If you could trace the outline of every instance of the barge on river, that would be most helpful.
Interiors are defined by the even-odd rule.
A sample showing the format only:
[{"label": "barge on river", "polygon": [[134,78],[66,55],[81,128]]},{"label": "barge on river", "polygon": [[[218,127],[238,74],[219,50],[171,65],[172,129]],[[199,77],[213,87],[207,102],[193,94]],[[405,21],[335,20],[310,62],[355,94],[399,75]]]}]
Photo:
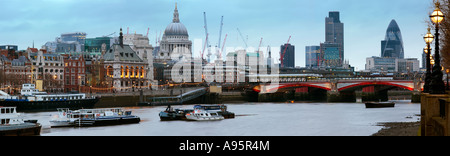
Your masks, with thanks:
[{"label": "barge on river", "polygon": [[366,103],[365,104],[366,108],[384,108],[395,107],[395,103],[393,102],[368,102]]},{"label": "barge on river", "polygon": [[[194,115],[200,117],[208,115],[216,115],[221,116],[225,119],[228,119],[235,118],[235,113],[227,111],[227,105],[195,105],[193,109],[175,109],[175,110],[169,105],[166,109],[165,111],[161,111],[159,114],[160,118],[161,121],[182,120],[189,120],[188,116],[193,117],[190,115]],[[196,113],[195,110],[200,110],[196,112],[202,111],[210,114],[208,114]]]},{"label": "barge on river", "polygon": [[16,107],[18,111],[52,111],[58,108],[83,109],[81,108],[93,108],[96,103],[101,99],[97,97],[88,97],[84,94],[48,94],[45,92],[41,92],[35,88],[35,84],[23,84],[22,87],[20,96],[12,96],[0,90],[0,106],[9,107]]}]

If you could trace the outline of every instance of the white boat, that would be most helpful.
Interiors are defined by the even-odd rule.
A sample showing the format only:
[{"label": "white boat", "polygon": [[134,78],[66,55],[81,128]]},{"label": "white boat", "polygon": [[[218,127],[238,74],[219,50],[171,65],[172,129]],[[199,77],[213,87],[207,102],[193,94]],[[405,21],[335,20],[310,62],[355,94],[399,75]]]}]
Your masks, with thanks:
[{"label": "white boat", "polygon": [[211,121],[224,120],[224,117],[216,112],[211,112],[206,110],[200,109],[196,109],[191,113],[186,114],[186,118],[187,120],[196,121]]},{"label": "white boat", "polygon": [[21,113],[17,113],[16,107],[0,107],[0,136],[21,136],[36,135],[40,135],[41,127],[41,125],[36,121],[38,120],[24,120],[22,115]]},{"label": "white boat", "polygon": [[57,127],[67,127],[74,126],[74,121],[78,119],[79,118],[73,118],[71,117],[73,112],[67,108],[58,108],[58,114],[53,115],[50,121],[51,126],[52,128]]},{"label": "white boat", "polygon": [[54,115],[50,122],[52,127],[57,127],[80,126],[99,126],[114,125],[125,124],[138,123],[140,122],[140,118],[131,114],[131,111],[125,111],[120,108],[115,108],[93,109],[82,109],[74,111],[71,111],[67,108],[58,108],[58,115]]}]

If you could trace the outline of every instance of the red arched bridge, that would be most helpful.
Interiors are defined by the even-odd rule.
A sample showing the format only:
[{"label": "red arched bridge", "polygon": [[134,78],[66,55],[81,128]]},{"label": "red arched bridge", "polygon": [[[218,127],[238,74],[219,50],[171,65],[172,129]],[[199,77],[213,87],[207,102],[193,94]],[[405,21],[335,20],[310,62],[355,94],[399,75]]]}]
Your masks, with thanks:
[{"label": "red arched bridge", "polygon": [[422,91],[423,87],[423,83],[419,81],[411,80],[385,80],[381,79],[353,80],[335,80],[331,79],[333,80],[328,80],[297,82],[262,84],[258,85],[253,88],[253,91],[257,92],[261,96],[268,94],[293,92],[300,94],[308,94],[312,96],[315,96],[319,94],[324,95],[320,97],[322,98],[327,97],[327,101],[332,102],[339,102],[356,101],[355,91],[361,91],[361,90],[369,96],[371,100],[381,99],[382,100],[387,100],[387,92],[392,89],[399,88],[414,92],[418,92]]},{"label": "red arched bridge", "polygon": [[396,87],[411,91],[421,91],[423,88],[423,84],[420,82],[415,83],[413,80],[343,80],[337,81],[329,80],[331,81],[315,82],[317,81],[305,82],[284,83],[274,84],[262,85],[256,86],[253,90],[259,93],[272,93],[280,91],[283,91],[287,89],[300,88],[304,87],[321,89],[323,90],[335,92],[350,91],[360,90],[366,87],[375,86],[385,86],[394,88]]}]

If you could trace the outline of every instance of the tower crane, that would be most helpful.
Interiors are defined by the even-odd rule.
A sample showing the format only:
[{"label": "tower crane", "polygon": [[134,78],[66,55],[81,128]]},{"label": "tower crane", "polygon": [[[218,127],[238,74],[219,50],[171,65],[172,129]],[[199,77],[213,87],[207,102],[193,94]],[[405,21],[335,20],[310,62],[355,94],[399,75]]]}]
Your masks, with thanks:
[{"label": "tower crane", "polygon": [[147,32],[146,37],[148,37],[150,28],[148,28]]},{"label": "tower crane", "polygon": [[113,35],[117,33],[115,32],[113,33],[112,33],[108,35],[102,36],[104,37],[108,37]]},{"label": "tower crane", "polygon": [[222,57],[222,54],[226,43],[227,37],[227,33],[224,40],[224,41],[222,45],[221,52],[220,50],[219,56]]},{"label": "tower crane", "polygon": [[284,67],[284,57],[287,50],[287,48],[291,38],[291,36],[289,36],[289,38],[286,44],[285,45],[284,51],[281,53],[280,51],[280,55],[281,67]]},{"label": "tower crane", "polygon": [[222,57],[221,53],[223,53],[219,50],[221,49],[221,39],[223,24],[223,17],[222,15],[221,20],[219,35],[219,38],[217,51],[216,53],[217,59],[221,59]]},{"label": "tower crane", "polygon": [[257,52],[261,51],[260,50],[260,48],[262,44],[263,38],[261,38],[260,43],[258,47],[258,51]]},{"label": "tower crane", "polygon": [[245,45],[246,50],[248,47],[247,42],[243,36],[240,30],[239,29],[238,27],[237,30],[239,33]]},{"label": "tower crane", "polygon": [[[206,43],[206,45],[208,49],[207,59],[208,63],[210,62],[210,58],[212,54],[211,52],[210,43],[209,45],[209,40],[207,40]],[[206,12],[204,12],[204,22],[205,34],[208,39],[208,34],[207,23]]]},{"label": "tower crane", "polygon": [[205,43],[203,49],[204,50],[200,52],[202,63],[204,59],[204,53],[207,46],[208,38],[209,34],[207,34],[206,37]]}]

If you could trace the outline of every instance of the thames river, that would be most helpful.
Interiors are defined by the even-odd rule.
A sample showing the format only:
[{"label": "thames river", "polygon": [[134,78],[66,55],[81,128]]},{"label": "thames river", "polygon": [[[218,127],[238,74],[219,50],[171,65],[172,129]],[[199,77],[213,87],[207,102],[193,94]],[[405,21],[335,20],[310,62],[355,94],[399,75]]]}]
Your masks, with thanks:
[{"label": "thames river", "polygon": [[[360,103],[260,103],[228,104],[228,110],[236,114],[236,118],[219,121],[205,121],[201,122],[185,121],[160,121],[158,114],[167,107],[127,107],[123,109],[134,111],[133,114],[141,117],[141,122],[137,124],[97,127],[86,127],[50,128],[49,120],[53,114],[57,114],[57,112],[50,112],[28,113],[25,114],[26,119],[37,119],[42,125],[41,135],[44,136],[369,136],[384,128],[377,123],[388,122],[414,122],[419,120],[420,108],[420,104],[413,104],[408,101],[396,101],[396,108],[366,109],[364,104]],[[186,105],[182,106],[174,106],[174,108],[179,108],[192,109],[194,105]]]}]

